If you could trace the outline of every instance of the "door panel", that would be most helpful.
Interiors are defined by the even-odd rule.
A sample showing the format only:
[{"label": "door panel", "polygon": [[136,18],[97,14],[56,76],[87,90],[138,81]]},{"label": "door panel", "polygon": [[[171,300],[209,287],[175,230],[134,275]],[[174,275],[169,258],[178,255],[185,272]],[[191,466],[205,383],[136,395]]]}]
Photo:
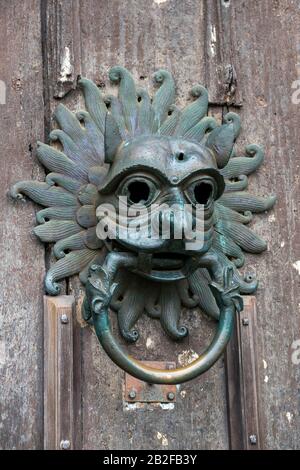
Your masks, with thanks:
[{"label": "door panel", "polygon": [[[277,192],[278,201],[272,213],[255,218],[255,231],[268,241],[268,251],[258,257],[249,255],[245,271],[256,273],[260,281],[257,297],[257,329],[256,333],[259,415],[263,448],[299,448],[300,429],[299,406],[300,368],[292,359],[292,343],[300,337],[298,260],[300,255],[299,220],[299,106],[292,103],[292,83],[299,78],[299,2],[283,0],[250,1],[138,0],[118,1],[74,0],[37,2],[26,0],[20,10],[15,1],[5,6],[0,29],[4,44],[12,44],[13,52],[3,50],[5,79],[8,84],[10,102],[4,110],[5,121],[0,130],[5,149],[11,156],[5,162],[4,190],[13,181],[31,177],[31,172],[41,171],[27,149],[36,139],[43,140],[43,116],[47,133],[53,124],[50,120],[51,113],[60,101],[75,111],[83,104],[75,82],[79,74],[95,81],[108,94],[112,91],[107,72],[112,65],[126,66],[142,86],[152,87],[151,74],[159,68],[168,68],[175,76],[179,106],[185,103],[192,86],[197,83],[207,86],[212,104],[210,112],[219,119],[230,109],[241,114],[243,128],[238,143],[241,153],[248,143],[262,144],[266,151],[265,163],[250,180],[250,192],[261,195]],[[127,406],[123,400],[124,373],[111,362],[100,347],[94,333],[80,318],[80,301],[83,292],[77,279],[71,277],[65,285],[64,293],[75,294],[77,301],[74,340],[75,447],[87,449],[229,449],[226,394],[227,382],[223,359],[201,377],[180,387],[176,403],[163,407],[159,405]],[[4,287],[5,311],[9,305],[10,317],[5,313],[6,342],[10,341],[10,353],[4,357],[5,385],[2,407],[22,406],[23,414],[3,419],[6,434],[20,436],[1,439],[1,447],[40,447],[42,440],[42,340],[41,279],[44,269],[44,255],[39,244],[28,235],[30,226],[34,226],[32,205],[11,205],[2,197],[6,230],[4,238],[5,265],[1,272]],[[182,312],[190,331],[190,336],[177,345],[167,338],[156,321],[143,317],[138,324],[141,336],[136,346],[126,346],[132,355],[145,360],[186,361],[210,342],[216,325],[195,310]],[[20,28],[13,38],[11,22],[15,17]],[[15,244],[21,254],[22,264],[13,257]],[[18,77],[21,69],[22,88],[10,78]],[[18,358],[19,344],[29,357]],[[33,12],[30,22],[25,24],[29,11]],[[51,256],[46,252],[46,262],[51,264]],[[29,61],[25,44],[30,44]],[[27,274],[24,282],[23,265]],[[22,338],[17,346],[16,338]]]},{"label": "door panel", "polygon": [[23,202],[13,203],[7,197],[7,192],[11,184],[21,179],[41,178],[44,172],[37,163],[34,154],[36,141],[44,138],[43,116],[44,112],[40,20],[39,1],[10,2],[0,1],[0,80],[5,83],[6,91],[5,103],[0,104],[1,121],[0,128],[0,143],[1,178],[0,191],[1,225],[0,314],[0,447],[9,449],[14,448],[41,448],[43,441],[43,334],[42,313],[43,279],[45,270],[44,259],[44,248],[31,233],[35,220],[35,206]]}]

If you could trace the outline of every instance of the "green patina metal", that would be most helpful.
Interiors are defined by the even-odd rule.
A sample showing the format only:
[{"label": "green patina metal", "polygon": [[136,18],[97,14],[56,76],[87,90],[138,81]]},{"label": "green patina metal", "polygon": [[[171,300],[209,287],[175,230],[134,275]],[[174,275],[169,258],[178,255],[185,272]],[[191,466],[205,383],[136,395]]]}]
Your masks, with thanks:
[{"label": "green patina metal", "polygon": [[[244,252],[259,253],[266,249],[266,243],[246,225],[252,220],[252,214],[267,211],[275,202],[275,197],[258,197],[247,192],[248,176],[263,163],[264,152],[258,145],[247,145],[245,155],[237,156],[234,146],[240,131],[240,117],[231,111],[224,117],[222,125],[208,115],[208,93],[204,87],[197,85],[190,91],[193,101],[183,110],[175,106],[175,85],[171,74],[163,69],[155,73],[154,80],[159,87],[152,100],[146,90],[137,88],[131,74],[123,67],[113,67],[109,73],[110,80],[118,85],[118,96],[104,96],[93,82],[84,78],[78,81],[83,91],[87,110],[74,114],[60,104],[53,115],[60,128],[51,131],[50,138],[61,146],[61,151],[54,146],[38,143],[37,155],[42,164],[49,170],[44,182],[26,181],[16,183],[11,190],[11,195],[18,199],[26,195],[45,208],[37,213],[38,226],[33,230],[42,242],[54,244],[53,251],[58,261],[46,272],[45,289],[52,296],[60,293],[59,280],[78,273],[81,281],[86,285],[86,296],[83,306],[83,317],[94,326],[99,340],[108,354],[118,365],[131,374],[148,382],[159,383],[178,383],[192,379],[209,368],[220,356],[230,338],[235,312],[242,308],[241,294],[253,293],[257,287],[257,281],[240,275],[237,269],[243,266],[245,261]],[[117,312],[120,332],[127,341],[134,342],[139,336],[134,324],[144,312],[151,318],[159,318],[164,331],[175,340],[185,337],[189,331],[180,321],[182,306],[189,308],[198,307],[219,322],[216,336],[206,352],[190,365],[181,369],[161,371],[148,368],[127,355],[115,341],[110,330],[108,314],[110,308]],[[117,239],[101,240],[97,231],[98,209],[105,203],[119,211],[119,196],[127,196],[130,205],[142,202],[145,206],[165,203],[182,207],[186,204],[202,204],[204,208],[204,243],[200,250],[186,250],[184,240],[166,240],[159,236],[153,240],[148,238],[146,229],[141,228],[141,237],[123,240],[118,236],[123,217],[118,218]],[[176,220],[169,211],[169,222],[175,226]],[[162,216],[157,214],[158,234]]]}]

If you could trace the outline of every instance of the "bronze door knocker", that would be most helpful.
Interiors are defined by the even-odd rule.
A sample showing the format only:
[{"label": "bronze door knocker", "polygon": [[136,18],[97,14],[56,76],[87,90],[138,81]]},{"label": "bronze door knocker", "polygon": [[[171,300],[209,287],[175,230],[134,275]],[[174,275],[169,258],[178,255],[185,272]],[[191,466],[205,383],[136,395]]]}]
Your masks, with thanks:
[{"label": "bronze door knocker", "polygon": [[[240,117],[232,111],[225,115],[222,125],[208,115],[208,92],[198,84],[191,91],[193,101],[183,110],[175,106],[175,85],[171,74],[163,69],[155,73],[154,80],[159,87],[152,100],[146,90],[137,88],[131,74],[120,66],[110,69],[109,79],[118,86],[118,95],[104,96],[92,81],[81,77],[78,83],[83,91],[87,111],[72,113],[60,103],[54,115],[59,127],[50,133],[50,140],[56,142],[60,147],[38,143],[37,156],[48,171],[44,182],[26,181],[16,183],[11,190],[13,198],[22,198],[24,194],[45,208],[37,213],[38,226],[33,230],[43,243],[54,243],[53,251],[57,261],[46,274],[45,288],[50,295],[60,294],[59,280],[78,273],[87,290],[82,312],[84,319],[94,326],[98,339],[109,356],[117,365],[135,377],[150,383],[178,384],[194,378],[212,366],[224,351],[232,332],[235,314],[243,308],[242,294],[254,293],[258,282],[251,278],[242,278],[237,269],[243,266],[245,259],[244,252],[259,253],[266,249],[266,243],[247,226],[253,213],[264,212],[272,207],[276,198],[255,196],[247,192],[248,176],[260,166],[264,158],[264,151],[258,145],[247,145],[245,155],[237,156],[234,145],[240,131]],[[179,340],[189,334],[186,326],[182,325],[180,317],[182,306],[193,308],[197,306],[219,322],[214,339],[204,353],[188,366],[172,370],[160,370],[148,367],[129,356],[113,337],[110,327],[109,310],[117,311],[120,334],[129,342],[136,342],[139,335],[134,326],[142,314],[159,319],[164,330],[173,340]],[[198,241],[194,245],[184,231],[188,226]],[[165,237],[165,227],[170,231]]]}]

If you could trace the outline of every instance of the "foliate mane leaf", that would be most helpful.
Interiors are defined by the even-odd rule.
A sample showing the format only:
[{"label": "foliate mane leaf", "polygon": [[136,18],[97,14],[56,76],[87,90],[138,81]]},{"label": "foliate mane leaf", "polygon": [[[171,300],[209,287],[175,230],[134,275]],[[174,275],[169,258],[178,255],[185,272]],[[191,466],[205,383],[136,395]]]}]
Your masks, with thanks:
[{"label": "foliate mane leaf", "polygon": [[218,168],[224,168],[227,164],[231,155],[235,139],[236,139],[240,131],[240,120],[239,116],[231,112],[226,115],[224,119],[224,124],[212,130],[208,137],[205,145],[214,153],[217,162]]},{"label": "foliate mane leaf", "polygon": [[110,80],[114,83],[119,84],[119,92],[118,97],[121,104],[125,123],[126,127],[131,135],[134,134],[137,128],[138,105],[137,98],[137,94],[134,81],[130,73],[123,67],[119,66],[115,66],[109,70],[109,76]]},{"label": "foliate mane leaf", "polygon": [[84,94],[85,102],[86,107],[92,119],[97,126],[99,130],[102,135],[104,134],[105,124],[105,117],[107,112],[107,108],[104,101],[102,94],[97,86],[92,81],[85,78],[80,78],[78,82],[79,85],[82,89]]},{"label": "foliate mane leaf", "polygon": [[116,153],[118,148],[122,142],[122,137],[118,126],[115,120],[111,114],[107,113],[105,121],[105,135],[104,139],[105,159],[105,163],[112,163],[114,157]]},{"label": "foliate mane leaf", "polygon": [[168,71],[161,69],[155,73],[153,77],[155,82],[159,85],[159,89],[155,94],[153,98],[152,106],[153,112],[153,117],[152,132],[156,133],[159,128],[166,119],[167,119],[170,108],[174,103],[175,99],[175,84],[174,80],[172,76]]},{"label": "foliate mane leaf", "polygon": [[191,95],[197,99],[192,103],[185,108],[181,114],[179,121],[176,128],[176,135],[181,136],[185,136],[185,133],[189,130],[200,121],[203,117],[207,115],[208,103],[208,92],[204,87],[200,85],[195,85],[191,91]]}]

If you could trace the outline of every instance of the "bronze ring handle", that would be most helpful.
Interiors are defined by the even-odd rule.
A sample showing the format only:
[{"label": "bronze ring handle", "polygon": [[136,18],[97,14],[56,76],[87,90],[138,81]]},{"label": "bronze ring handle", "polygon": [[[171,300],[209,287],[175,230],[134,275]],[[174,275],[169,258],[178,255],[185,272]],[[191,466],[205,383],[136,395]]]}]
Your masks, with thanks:
[{"label": "bronze ring handle", "polygon": [[203,354],[189,365],[171,370],[159,370],[145,365],[126,353],[113,336],[111,331],[108,313],[108,308],[104,309],[100,314],[93,313],[94,326],[98,338],[102,346],[112,361],[129,374],[139,379],[149,383],[162,384],[179,384],[190,380],[198,376],[209,369],[218,359],[222,354],[231,336],[233,327],[234,313],[234,305],[223,309],[220,316],[218,328],[213,341]]},{"label": "bronze ring handle", "polygon": [[[87,298],[85,302],[85,308],[89,309],[92,316],[96,334],[100,343],[112,361],[129,374],[139,379],[149,383],[162,384],[178,384],[191,380],[206,371],[217,361],[224,351],[230,339],[232,333],[235,313],[238,308],[236,302],[230,300],[225,301],[220,309],[220,315],[218,327],[214,337],[211,343],[204,352],[194,361],[186,366],[171,370],[163,370],[157,369],[147,366],[127,353],[116,340],[113,336],[110,325],[109,316],[109,311],[110,295],[105,294],[111,291],[111,287],[114,275],[120,266],[134,267],[137,258],[119,253],[112,254],[106,258],[104,266],[96,266],[91,268],[96,272],[89,279],[87,290]],[[228,292],[232,292],[235,288],[231,286]]]}]

